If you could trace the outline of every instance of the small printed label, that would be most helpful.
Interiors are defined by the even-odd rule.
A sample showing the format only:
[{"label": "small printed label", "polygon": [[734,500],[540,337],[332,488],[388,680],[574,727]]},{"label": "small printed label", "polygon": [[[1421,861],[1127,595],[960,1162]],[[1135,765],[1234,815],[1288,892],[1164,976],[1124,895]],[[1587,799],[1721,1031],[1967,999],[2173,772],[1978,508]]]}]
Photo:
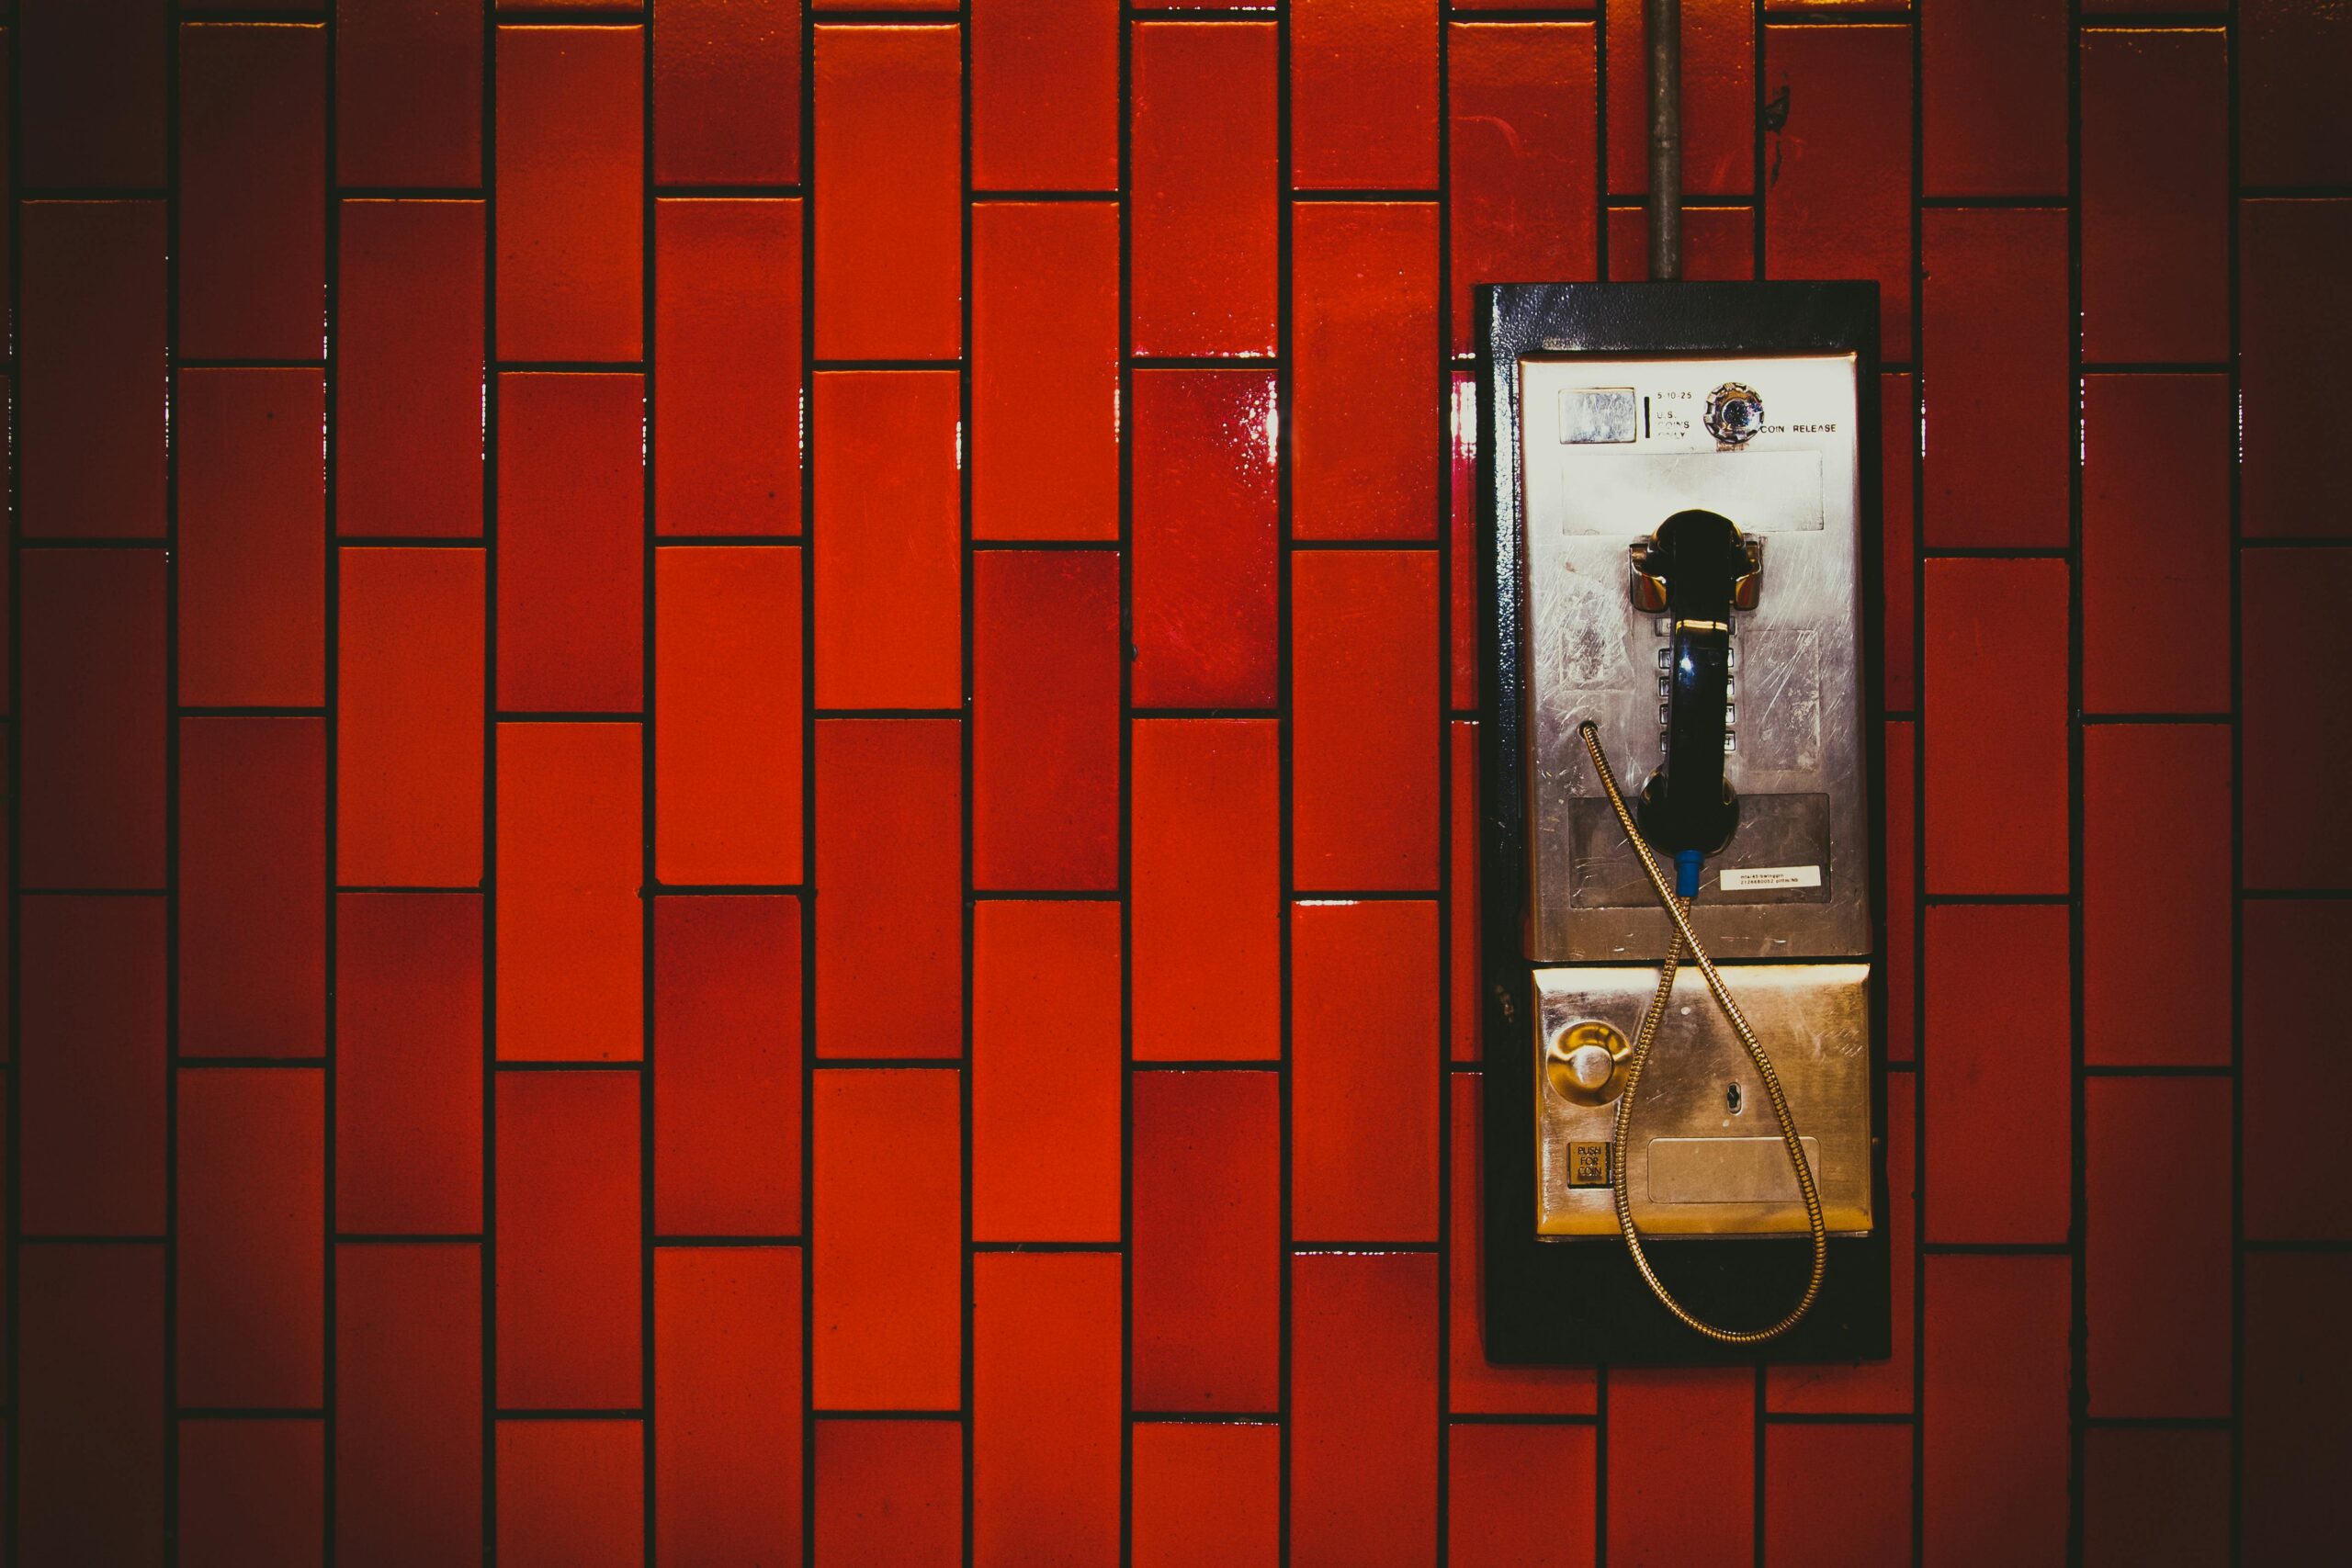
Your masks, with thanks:
[{"label": "small printed label", "polygon": [[1568,1185],[1572,1188],[1608,1187],[1611,1180],[1610,1164],[1611,1144],[1604,1142],[1572,1141],[1569,1149]]},{"label": "small printed label", "polygon": [[1720,885],[1724,891],[1735,891],[1817,887],[1821,886],[1821,873],[1818,865],[1755,868],[1727,868],[1721,873]]}]

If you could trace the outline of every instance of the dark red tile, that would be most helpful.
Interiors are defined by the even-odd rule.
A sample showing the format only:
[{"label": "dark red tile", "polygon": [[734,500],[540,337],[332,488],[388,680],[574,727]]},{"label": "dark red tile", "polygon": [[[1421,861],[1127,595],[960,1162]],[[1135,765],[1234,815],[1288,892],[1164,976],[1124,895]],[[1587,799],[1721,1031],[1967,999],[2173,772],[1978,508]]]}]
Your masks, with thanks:
[{"label": "dark red tile", "polygon": [[165,880],[166,575],[163,552],[142,549],[28,551],[18,564],[21,604],[22,675],[19,793],[22,884],[29,887],[161,887]]},{"label": "dark red tile", "polygon": [[[2067,773],[2067,564],[2062,560],[1931,559],[1926,569],[1924,702],[1926,890],[1929,894],[2064,893],[2069,890],[2067,803],[2063,790],[2024,788],[2023,781],[2064,779]],[[1983,829],[1996,819],[2003,824],[1997,836]]]},{"label": "dark red tile", "polygon": [[1276,720],[1138,720],[1134,724],[1130,871],[1132,1051],[1138,1060],[1273,1059],[1280,1055],[1281,864],[1278,728]]},{"label": "dark red tile", "polygon": [[1298,189],[1434,188],[1438,179],[1439,6],[1433,0],[1298,0],[1292,8],[1289,70],[1292,185]]},{"label": "dark red tile", "polygon": [[2310,412],[2333,399],[2340,368],[2352,355],[2352,302],[2334,288],[2344,256],[2352,255],[2352,200],[2256,200],[2240,205],[2240,373],[2239,430],[2244,536],[2252,538],[2323,536],[2340,532],[2340,519],[2352,502],[2352,474],[2333,459],[2331,443],[2311,439]]},{"label": "dark red tile", "polygon": [[[959,1056],[962,1038],[961,745],[958,724],[950,720],[820,721],[815,729],[816,885],[823,889],[822,907],[815,915],[816,1046],[820,1056]],[[876,1008],[873,999],[888,995],[913,1000],[910,1008]],[[926,977],[918,991],[906,989],[914,974]]]},{"label": "dark red tile", "polygon": [[790,183],[800,175],[801,0],[653,0],[652,98],[654,117],[654,177],[664,183],[722,184]]},{"label": "dark red tile", "polygon": [[662,199],[655,206],[655,349],[661,391],[653,406],[654,526],[662,535],[797,534],[800,530],[802,439],[802,202],[796,200],[680,199]]},{"label": "dark red tile", "polygon": [[1276,351],[1278,157],[1278,28],[1273,23],[1139,23],[1132,32],[1131,315],[1133,353],[1144,355],[1269,355]]},{"label": "dark red tile", "polygon": [[2352,1305],[2352,1257],[2339,1254],[2252,1256],[2245,1261],[2243,1397],[2238,1560],[2250,1562],[2290,1562],[2309,1557],[2312,1543],[2334,1538],[2340,1527],[2344,1453],[2352,1448],[2352,1374],[2331,1348]]},{"label": "dark red tile", "polygon": [[2033,1568],[2067,1562],[2070,1259],[2057,1256],[1991,1257],[1931,1257],[1927,1268],[1924,1408],[1928,1414],[1922,1464],[1925,1566],[1934,1568],[1996,1561]]},{"label": "dark red tile", "polygon": [[324,27],[271,24],[190,24],[180,28],[177,350],[183,355],[319,359],[325,353],[325,120],[327,43]]},{"label": "dark red tile", "polygon": [[1292,913],[1292,1236],[1302,1241],[1434,1241],[1438,1235],[1440,1077],[1437,908],[1430,901],[1382,901],[1364,903],[1300,902]]},{"label": "dark red tile", "polygon": [[323,1386],[325,1137],[323,1072],[315,1069],[185,1068],[177,1074],[176,1276],[175,1314],[178,1403],[192,1406],[311,1407],[322,1403]]},{"label": "dark red tile", "polygon": [[972,875],[974,886],[1002,889],[1111,890],[1119,881],[1120,577],[1118,557],[1105,551],[989,551],[974,558]]},{"label": "dark red tile", "polygon": [[326,725],[322,718],[183,718],[178,729],[179,837],[178,1050],[183,1055],[309,1056],[324,1054],[327,944]]},{"label": "dark red tile", "polygon": [[2233,408],[2227,379],[2222,376],[2096,375],[2084,378],[2082,457],[2082,671],[2084,705],[2093,712],[2220,711],[2231,706],[2226,623],[2209,612],[2211,585],[2228,576],[2230,540],[2229,478],[2233,445]]},{"label": "dark red tile", "polygon": [[820,373],[814,388],[814,541],[815,694],[820,707],[950,707],[961,703],[961,604],[958,377],[953,372],[860,372]]},{"label": "dark red tile", "polygon": [[2245,0],[2236,9],[2239,172],[2244,184],[2267,186],[2341,184],[2352,176],[2341,130],[2341,85],[2352,70],[2352,15],[2298,0]]},{"label": "dark red tile", "polygon": [[1137,1073],[1133,1080],[1131,1407],[1138,1411],[1272,1412],[1279,1403],[1280,1273],[1279,1087],[1275,1073],[1257,1070]]},{"label": "dark red tile", "polygon": [[653,1403],[659,1426],[654,1457],[655,1551],[673,1562],[788,1562],[797,1558],[803,1533],[802,1253],[797,1247],[660,1247],[653,1255],[655,1348]]},{"label": "dark red tile", "polygon": [[1437,1408],[1439,1288],[1437,1258],[1426,1253],[1301,1255],[1292,1259],[1291,1466],[1291,1561],[1299,1564],[1412,1565],[1432,1562],[1438,1549],[1438,1450]]},{"label": "dark red tile", "polygon": [[871,1564],[875,1568],[952,1568],[962,1561],[963,1427],[956,1421],[820,1420],[815,1427],[815,1560]]},{"label": "dark red tile", "polygon": [[[1687,197],[1746,195],[1753,190],[1756,141],[1757,6],[1749,0],[1698,0],[1683,9],[1679,31],[1681,116],[1681,187]],[[1609,189],[1616,195],[1640,195],[1648,189],[1647,29],[1644,0],[1605,0],[1608,164]]]},{"label": "dark red tile", "polygon": [[[1682,216],[1681,276],[1693,280],[1747,280],[1757,276],[1756,213],[1751,207],[1686,208]],[[1648,278],[1646,214],[1642,209],[1612,209],[1607,215],[1608,276],[1609,281],[1643,281]]]},{"label": "dark red tile", "polygon": [[976,0],[969,9],[971,70],[972,179],[978,189],[1113,189],[1118,183],[1117,155],[1121,25],[1115,13],[1091,0]]},{"label": "dark red tile", "polygon": [[2090,1416],[2226,1417],[2231,1414],[2233,1209],[2229,1172],[2228,1085],[2224,1079],[2095,1077],[2086,1081],[2084,1269]]},{"label": "dark red tile", "polygon": [[655,551],[654,745],[655,870],[663,883],[791,885],[802,880],[805,778],[802,662],[802,559],[799,548],[669,547]]},{"label": "dark red tile", "polygon": [[2096,363],[2222,359],[2229,354],[2228,254],[2230,220],[2227,38],[2222,29],[2086,28],[2080,50],[2081,141],[2081,314],[2084,358]]},{"label": "dark red tile", "polygon": [[2084,730],[2083,1053],[2091,1064],[2228,1065],[2233,898],[2230,731],[2220,725],[2101,725]]},{"label": "dark red tile", "polygon": [[[1596,1559],[1596,1428],[1582,1424],[1457,1424],[1447,1427],[1448,1561],[1464,1568],[1590,1568]],[[1543,1506],[1528,1506],[1537,1496]]]},{"label": "dark red tile", "polygon": [[991,902],[974,908],[971,1233],[976,1241],[1120,1241],[1123,1151],[1121,1137],[1121,910],[1115,903],[1100,901]]},{"label": "dark red tile", "polygon": [[481,0],[336,0],[337,177],[345,186],[472,187],[484,176],[481,143],[483,49]]},{"label": "dark red tile", "polygon": [[321,445],[324,395],[322,373],[304,369],[183,369],[179,376],[177,683],[180,702],[204,705],[316,705],[324,695],[324,473]]},{"label": "dark red tile", "polygon": [[1589,23],[1449,25],[1446,57],[1449,78],[1451,345],[1457,355],[1473,347],[1472,288],[1477,285],[1526,279],[1580,280],[1598,276],[1598,132],[1591,107],[1598,86],[1594,28]]},{"label": "dark red tile", "polygon": [[1924,291],[1922,355],[1935,367],[1925,387],[1932,437],[1926,447],[1923,538],[1928,547],[2060,547],[2068,543],[2069,474],[2075,452],[2068,348],[2067,219],[2063,209],[1931,209],[1923,214]]},{"label": "dark red tile", "polygon": [[1478,686],[1476,592],[1479,572],[1475,538],[1476,522],[1476,479],[1478,447],[1476,427],[1476,381],[1473,375],[1458,370],[1449,372],[1449,426],[1448,430],[1449,516],[1447,536],[1448,712],[1462,713],[1478,706]]},{"label": "dark red tile", "polygon": [[643,545],[643,381],[638,375],[510,374],[500,377],[497,686],[500,707],[510,711],[634,711],[642,705]]},{"label": "dark red tile", "polygon": [[477,549],[346,549],[341,555],[337,748],[337,876],[346,886],[472,886],[482,877],[484,646],[484,558]]},{"label": "dark red tile", "polygon": [[1768,1561],[1862,1564],[1908,1562],[1911,1543],[1912,1452],[1908,1428],[1874,1424],[1771,1426],[1766,1442],[1765,1552]]},{"label": "dark red tile", "polygon": [[1481,1059],[1483,990],[1480,976],[1478,860],[1481,809],[1477,785],[1477,728],[1476,721],[1453,720],[1448,724],[1448,761],[1451,795],[1447,852],[1451,891],[1447,933],[1450,969],[1448,997],[1448,1053],[1453,1062]]},{"label": "dark red tile", "polygon": [[1136,1568],[1189,1568],[1204,1562],[1241,1568],[1272,1568],[1280,1560],[1280,1427],[1271,1424],[1137,1422],[1133,1428],[1133,1561]]},{"label": "dark red tile", "polygon": [[343,536],[475,536],[482,530],[485,206],[478,201],[344,201],[339,231],[340,285],[337,303],[336,530]]},{"label": "dark red tile", "polygon": [[495,1025],[498,1054],[504,1060],[633,1060],[642,1054],[641,735],[636,724],[501,724],[498,738]]},{"label": "dark red tile", "polygon": [[977,539],[1115,539],[1119,533],[1120,385],[1119,211],[1114,203],[1003,203],[977,204],[973,209],[972,533]]},{"label": "dark red tile", "polygon": [[335,1211],[338,1231],[352,1234],[464,1234],[481,1229],[482,1211],[482,1025],[483,950],[481,900],[472,894],[346,894],[336,899]]},{"label": "dark red tile", "polygon": [[24,537],[161,537],[165,532],[166,423],[164,348],[167,302],[165,208],[161,201],[28,201],[20,205],[21,315],[19,522]]},{"label": "dark red tile", "polygon": [[1920,6],[1924,193],[1930,196],[2061,196],[2068,189],[2068,14],[2064,0],[1994,0],[1970,5],[1927,4]]},{"label": "dark red tile", "polygon": [[643,28],[629,27],[532,27],[497,28],[496,135],[497,352],[502,360],[628,361],[641,355]]},{"label": "dark red tile", "polygon": [[86,3],[27,5],[18,21],[21,58],[23,175],[28,183],[45,186],[160,187],[167,180],[167,91],[172,29],[166,6],[158,0],[90,0]]},{"label": "dark red tile", "polygon": [[161,898],[36,897],[22,900],[17,935],[23,989],[19,1014],[20,1224],[25,1235],[159,1235],[165,1223],[166,1141],[165,918]]},{"label": "dark red tile", "polygon": [[1919,545],[1915,492],[1916,465],[1920,447],[1914,377],[1905,373],[1881,376],[1881,603],[1879,614],[1883,705],[1887,713],[1912,712],[1917,704],[1916,561]]},{"label": "dark red tile", "polygon": [[323,1422],[304,1420],[183,1420],[178,1423],[178,1562],[186,1568],[291,1568],[321,1562],[325,1529]]},{"label": "dark red tile", "polygon": [[1657,1561],[1727,1562],[1752,1557],[1754,1526],[1754,1375],[1743,1369],[1612,1371],[1609,1382],[1606,1555],[1612,1560],[1657,1554]]},{"label": "dark red tile", "polygon": [[[957,1074],[951,1069],[831,1069],[815,1074],[813,1230],[813,1403],[822,1409],[954,1410],[960,1404],[961,1326],[960,1170]],[[824,1442],[819,1442],[820,1537],[824,1526]]]},{"label": "dark red tile", "polygon": [[164,1249],[160,1247],[74,1247],[24,1248],[19,1292],[21,1363],[10,1429],[18,1549],[25,1562],[146,1562],[162,1561],[165,1552],[166,1334]]},{"label": "dark red tile", "polygon": [[496,1562],[517,1568],[623,1568],[644,1560],[643,1428],[639,1420],[503,1420],[496,1425]]},{"label": "dark red tile", "polygon": [[2242,886],[2251,888],[2341,887],[2352,882],[2352,824],[2337,807],[2335,784],[2352,765],[2352,693],[2339,674],[2352,660],[2352,623],[2336,611],[2352,587],[2352,548],[2247,550],[2240,558],[2243,696],[2241,736],[2245,794],[2239,803],[2242,823]]},{"label": "dark red tile", "polygon": [[1589,1414],[1597,1409],[1597,1375],[1589,1369],[1498,1365],[1488,1362],[1483,1348],[1484,1233],[1481,1091],[1480,1074],[1464,1072],[1448,1075],[1452,1177],[1449,1204],[1449,1410],[1455,1412],[1517,1415]]},{"label": "dark red tile", "polygon": [[1293,884],[1301,890],[1414,890],[1433,888],[1437,880],[1440,826],[1436,558],[1428,551],[1299,552],[1293,560]]},{"label": "dark red tile", "polygon": [[956,27],[827,27],[815,31],[816,184],[836,197],[820,203],[815,217],[816,351],[830,358],[948,358],[961,351],[960,39]]},{"label": "dark red tile", "polygon": [[2230,1468],[2231,1436],[2227,1431],[2095,1427],[2085,1434],[2083,1561],[2093,1568],[2215,1568],[2229,1562],[2230,1490],[2225,1481]]},{"label": "dark red tile", "polygon": [[801,1211],[802,918],[799,899],[784,897],[663,897],[655,903],[653,1156],[655,1230],[666,1235],[790,1235],[799,1230]]},{"label": "dark red tile", "polygon": [[2352,903],[2295,900],[2247,900],[2244,909],[2242,1145],[2245,1235],[2255,1240],[2352,1240],[2352,1149],[2332,1131],[2335,1110],[2352,1095],[2352,1058],[2339,1049],[2327,994],[2304,981],[2352,949]]},{"label": "dark red tile", "polygon": [[1275,378],[1259,372],[1142,370],[1133,374],[1133,700],[1137,706],[1272,706],[1278,687],[1278,415]]},{"label": "dark red tile", "polygon": [[633,1071],[536,1071],[499,1074],[496,1082],[496,1398],[501,1408],[626,1408],[641,1401],[640,1330],[639,1084]]},{"label": "dark red tile", "polygon": [[978,1565],[1118,1561],[1120,1554],[1122,1417],[1121,1259],[1113,1254],[989,1254],[975,1258],[972,1450],[973,1562]]},{"label": "dark red tile", "polygon": [[[2054,905],[1933,907],[1928,910],[1925,1111],[1928,1241],[1972,1243],[2063,1243],[2068,1239],[2070,1151],[2068,910]],[[1997,1052],[1981,1047],[1989,1037],[2006,1043]]]},{"label": "dark red tile", "polygon": [[363,1568],[390,1568],[419,1562],[479,1560],[482,1540],[482,1403],[481,1248],[471,1244],[344,1245],[336,1247],[335,1562]]},{"label": "dark red tile", "polygon": [[1304,302],[1294,321],[1293,536],[1299,538],[1428,539],[1436,536],[1443,411],[1437,363],[1439,209],[1433,203],[1317,203],[1298,205],[1293,218],[1293,297]]}]

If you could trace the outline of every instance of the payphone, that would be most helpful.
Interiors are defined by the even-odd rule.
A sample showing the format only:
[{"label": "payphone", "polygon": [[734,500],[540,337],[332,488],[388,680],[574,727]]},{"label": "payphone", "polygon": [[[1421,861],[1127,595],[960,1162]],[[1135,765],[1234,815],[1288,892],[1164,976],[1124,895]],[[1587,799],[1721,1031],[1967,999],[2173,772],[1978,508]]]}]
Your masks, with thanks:
[{"label": "payphone", "polygon": [[1487,1350],[1499,1361],[1684,1363],[1736,1359],[1866,1359],[1888,1349],[1876,699],[1876,287],[1869,283],[1509,284],[1480,288],[1482,770]]}]

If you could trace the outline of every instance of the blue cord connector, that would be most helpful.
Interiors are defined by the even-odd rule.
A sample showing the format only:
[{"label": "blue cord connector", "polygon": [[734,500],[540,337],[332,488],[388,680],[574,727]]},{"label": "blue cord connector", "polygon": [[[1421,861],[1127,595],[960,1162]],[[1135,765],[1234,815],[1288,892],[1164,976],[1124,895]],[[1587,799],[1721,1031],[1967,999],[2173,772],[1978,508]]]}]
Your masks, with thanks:
[{"label": "blue cord connector", "polygon": [[1700,890],[1704,857],[1702,852],[1686,849],[1676,852],[1677,895],[1686,900],[1694,898]]}]

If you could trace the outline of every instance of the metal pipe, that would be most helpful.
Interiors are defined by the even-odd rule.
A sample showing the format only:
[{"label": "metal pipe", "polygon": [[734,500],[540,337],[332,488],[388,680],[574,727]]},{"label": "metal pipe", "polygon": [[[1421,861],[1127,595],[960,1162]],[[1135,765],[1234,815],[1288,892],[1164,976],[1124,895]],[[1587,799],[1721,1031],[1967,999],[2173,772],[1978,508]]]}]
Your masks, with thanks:
[{"label": "metal pipe", "polygon": [[1653,280],[1678,280],[1681,271],[1681,145],[1680,124],[1679,0],[1645,0],[1649,148],[1646,209],[1649,275]]}]

